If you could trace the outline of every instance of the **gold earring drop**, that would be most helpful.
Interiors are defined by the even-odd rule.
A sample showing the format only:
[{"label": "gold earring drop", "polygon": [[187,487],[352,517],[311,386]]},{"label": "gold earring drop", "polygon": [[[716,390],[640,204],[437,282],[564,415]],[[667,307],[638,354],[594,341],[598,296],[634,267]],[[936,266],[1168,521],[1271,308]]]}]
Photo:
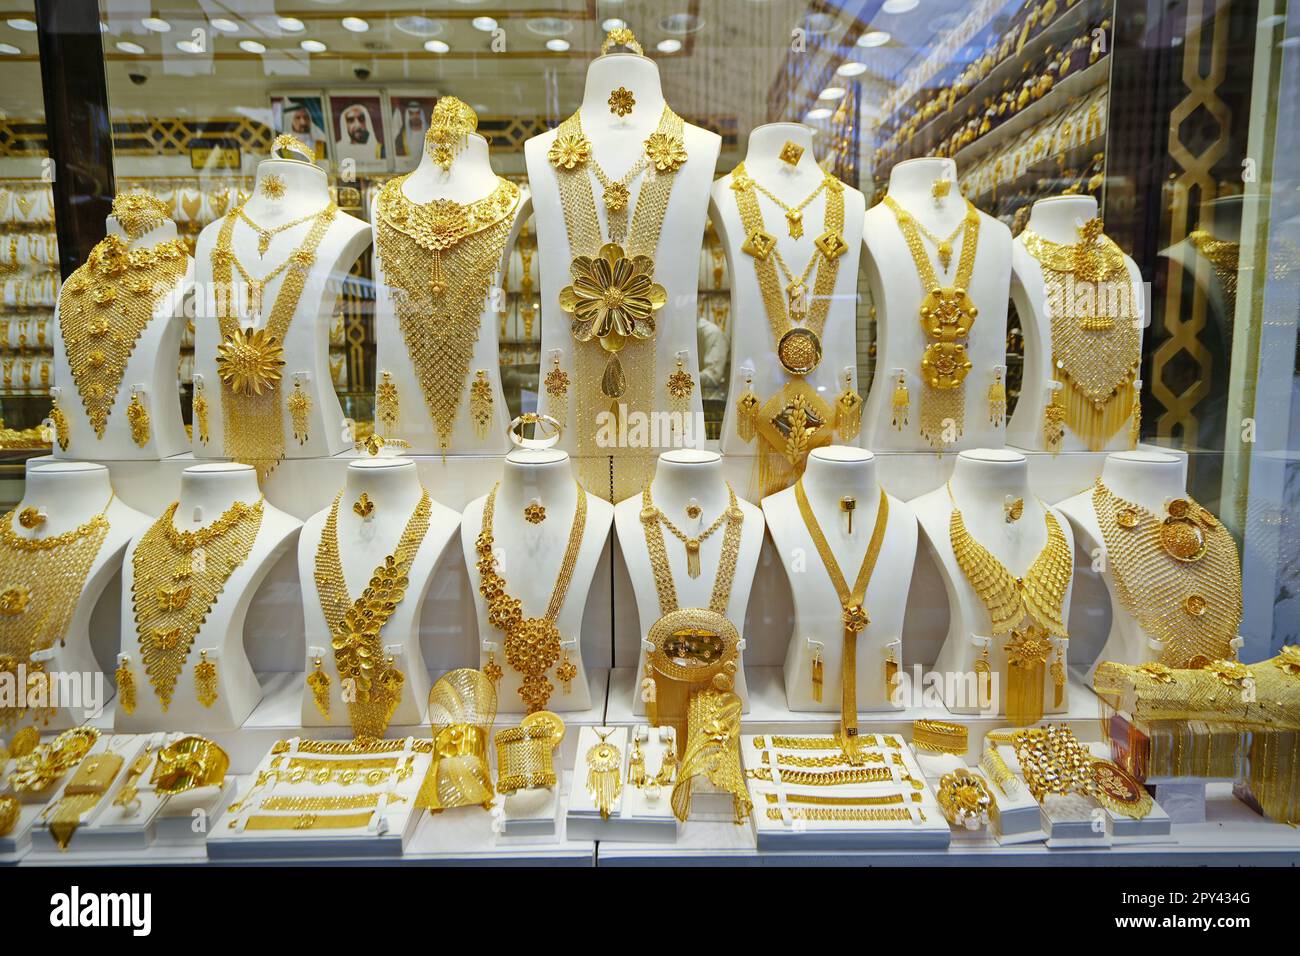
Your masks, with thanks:
[{"label": "gold earring drop", "polygon": [[567,395],[569,384],[569,375],[560,367],[560,356],[557,351],[552,358],[552,366],[545,378],[544,383],[547,394],[550,399],[549,408],[549,414],[563,426],[567,415]]},{"label": "gold earring drop", "polygon": [[1051,400],[1044,410],[1043,435],[1045,449],[1055,455],[1059,454],[1060,448],[1064,433],[1065,407],[1060,401],[1061,390],[1053,390]]},{"label": "gold earring drop", "polygon": [[988,393],[989,421],[995,428],[1000,427],[1004,424],[1006,411],[1007,398],[1002,369],[996,368],[994,374],[994,382],[990,385]]},{"label": "gold earring drop", "polygon": [[503,671],[501,667],[495,660],[495,653],[489,650],[487,663],[482,669],[482,671],[494,685],[498,684],[503,675]]},{"label": "gold earring drop", "polygon": [[817,646],[814,651],[811,667],[811,674],[812,694],[814,702],[821,702],[823,698],[824,668],[821,647]]},{"label": "gold earring drop", "polygon": [[324,671],[321,656],[316,656],[314,662],[314,669],[308,676],[306,680],[318,712],[326,719],[330,719],[330,694],[331,680],[328,674]]},{"label": "gold earring drop", "polygon": [[691,374],[685,370],[683,358],[678,357],[676,361],[676,370],[669,375],[667,382],[670,410],[684,416],[689,409],[689,401],[693,393],[695,383]]},{"label": "gold earring drop", "polygon": [[1006,523],[1013,523],[1019,520],[1023,513],[1024,501],[1022,497],[1016,497],[1008,496],[1004,503],[1004,519]]},{"label": "gold earring drop", "polygon": [[485,370],[477,370],[470,389],[470,412],[474,430],[477,437],[480,441],[487,438],[493,418],[493,402],[492,389]]},{"label": "gold earring drop", "polygon": [[1140,396],[1140,389],[1134,388],[1129,431],[1130,450],[1135,450],[1139,444],[1142,415]]},{"label": "gold earring drop", "polygon": [[661,736],[661,743],[665,744],[661,761],[661,765],[655,776],[654,781],[662,788],[668,788],[673,782],[677,764],[677,756],[674,742],[672,746],[668,746]]},{"label": "gold earring drop", "polygon": [[195,382],[192,403],[192,427],[197,433],[199,442],[205,446],[209,441],[208,404],[205,393],[203,380],[200,378]]},{"label": "gold earring drop", "polygon": [[141,402],[136,388],[132,386],[131,397],[126,413],[133,441],[141,448],[148,444],[150,433],[150,418],[147,410]]},{"label": "gold earring drop", "polygon": [[133,674],[129,662],[129,657],[122,655],[115,673],[115,678],[117,685],[118,705],[124,713],[128,715],[133,714],[136,706],[136,690]]},{"label": "gold earring drop", "polygon": [[310,397],[301,387],[301,382],[295,379],[293,389],[287,402],[287,406],[290,414],[294,437],[303,445],[308,440],[309,420],[311,405]]},{"label": "gold earring drop", "polygon": [[66,416],[59,405],[57,397],[53,397],[49,418],[54,429],[54,438],[61,450],[66,451],[69,443],[70,431]]},{"label": "gold earring drop", "polygon": [[909,418],[910,398],[905,375],[901,372],[896,381],[892,397],[892,424],[896,431],[901,431],[908,424]]},{"label": "gold earring drop", "polygon": [[742,441],[748,442],[754,439],[756,432],[756,417],[760,402],[752,387],[752,374],[747,373],[745,377],[745,389],[737,402],[737,432]]},{"label": "gold earring drop", "polygon": [[633,93],[624,87],[620,87],[612,91],[608,100],[608,105],[611,112],[621,118],[630,114],[635,106],[635,99]]},{"label": "gold earring drop", "polygon": [[842,440],[849,441],[855,440],[860,431],[862,410],[864,402],[860,394],[852,387],[853,379],[851,372],[845,372],[844,387],[836,399],[837,413],[837,427]]},{"label": "gold earring drop", "polygon": [[570,693],[572,681],[576,678],[578,671],[577,667],[571,659],[568,650],[564,650],[562,658],[556,670],[556,676],[563,686],[563,691],[566,695]]},{"label": "gold earring drop", "polygon": [[848,521],[847,528],[847,533],[851,535],[853,530],[853,515],[856,508],[856,497],[846,495],[839,500],[839,507],[842,512],[846,513]]},{"label": "gold earring drop", "polygon": [[384,426],[385,434],[392,434],[397,425],[399,418],[399,399],[396,385],[392,380],[390,372],[384,371],[376,392],[376,418]]},{"label": "gold earring drop", "polygon": [[374,511],[374,504],[366,492],[362,492],[359,498],[353,505],[354,513],[364,520],[368,519]]},{"label": "gold earring drop", "polygon": [[646,787],[648,780],[645,768],[645,761],[639,738],[634,737],[632,751],[629,757],[628,774],[628,784],[639,789]]},{"label": "gold earring drop", "polygon": [[892,644],[887,647],[887,655],[884,665],[884,686],[886,699],[892,698],[895,680],[897,676],[899,668],[899,664],[895,652],[894,647]]},{"label": "gold earring drop", "polygon": [[977,688],[981,703],[989,701],[991,693],[991,679],[992,673],[989,653],[990,641],[985,641],[981,657],[976,660],[973,669],[976,676]]},{"label": "gold earring drop", "polygon": [[200,661],[195,665],[194,678],[196,698],[203,707],[210,708],[218,698],[217,683],[217,668],[215,663],[208,658],[206,649],[201,654]]},{"label": "gold earring drop", "polygon": [[786,141],[780,151],[779,156],[781,161],[793,167],[798,164],[804,152],[804,147],[800,146],[792,141]]},{"label": "gold earring drop", "polygon": [[1066,681],[1066,670],[1063,655],[1063,642],[1057,642],[1057,655],[1051,666],[1050,671],[1054,687],[1054,706],[1058,708],[1063,704]]},{"label": "gold earring drop", "polygon": [[31,530],[39,527],[47,521],[46,515],[39,511],[37,508],[29,506],[25,508],[19,513],[18,518],[19,523],[23,528]]}]

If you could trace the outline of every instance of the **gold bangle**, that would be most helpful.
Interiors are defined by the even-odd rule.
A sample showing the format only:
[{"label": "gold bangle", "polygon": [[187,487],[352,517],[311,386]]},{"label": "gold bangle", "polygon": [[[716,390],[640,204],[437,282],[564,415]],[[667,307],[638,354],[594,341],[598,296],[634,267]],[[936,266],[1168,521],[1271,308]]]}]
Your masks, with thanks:
[{"label": "gold bangle", "polygon": [[374,815],[374,811],[367,810],[357,813],[323,815],[315,813],[304,813],[281,816],[257,815],[249,817],[244,826],[244,830],[303,830],[326,829],[348,829],[366,827]]},{"label": "gold bangle", "polygon": [[193,735],[182,738],[162,748],[158,753],[151,778],[151,783],[157,793],[174,795],[204,786],[218,786],[224,781],[230,762],[228,754],[214,742],[203,737]]},{"label": "gold bangle", "polygon": [[[796,820],[808,820],[822,822],[866,822],[911,821],[913,817],[910,808],[851,808],[815,807],[789,811],[792,818]],[[770,806],[767,810],[767,818],[776,822],[783,819],[782,809]],[[921,820],[926,819],[922,810],[917,810]]]},{"label": "gold bangle", "polygon": [[913,745],[921,749],[931,752],[961,755],[966,753],[968,742],[968,731],[967,726],[953,722],[931,719],[920,719],[913,722]]},{"label": "gold bangle", "polygon": [[1023,791],[1019,778],[1011,770],[995,746],[985,750],[980,759],[979,766],[994,783],[1004,795],[1014,798],[1020,796]]},{"label": "gold bangle", "polygon": [[[554,417],[531,412],[522,414],[511,421],[509,427],[509,438],[517,448],[544,449],[552,447],[559,443],[563,429],[561,423]],[[530,424],[535,426],[534,435],[539,430],[547,431],[546,435],[529,439],[524,438],[522,434],[523,427]]]},{"label": "gold bangle", "polygon": [[538,711],[524,717],[519,726],[500,731],[495,736],[498,772],[497,791],[503,794],[510,794],[520,790],[553,788],[558,781],[553,762],[553,753],[562,741],[565,732],[563,720],[550,711]]},{"label": "gold bangle", "polygon": [[355,442],[354,447],[357,452],[364,451],[372,457],[379,456],[385,448],[394,448],[407,449],[411,447],[409,442],[399,438],[381,436],[377,434],[372,434],[366,438]]},{"label": "gold bangle", "polygon": [[[897,804],[904,803],[910,798],[911,802],[920,803],[923,798],[921,793],[914,791],[910,795],[901,792],[875,796],[838,796],[807,793],[785,793],[785,803],[792,804],[830,806],[863,806]],[[771,805],[780,802],[780,794],[770,792],[765,794],[766,801]]]},{"label": "gold bangle", "polygon": [[300,139],[290,134],[280,134],[273,142],[271,150],[271,158],[282,159],[290,159],[315,164],[315,156],[309,147]]}]

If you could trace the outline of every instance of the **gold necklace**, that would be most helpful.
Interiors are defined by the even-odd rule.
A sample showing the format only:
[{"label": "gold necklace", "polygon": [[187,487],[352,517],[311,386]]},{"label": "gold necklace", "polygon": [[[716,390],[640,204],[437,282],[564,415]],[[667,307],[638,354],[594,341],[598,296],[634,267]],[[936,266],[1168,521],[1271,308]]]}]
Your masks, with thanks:
[{"label": "gold necklace", "polygon": [[178,531],[172,522],[179,503],[174,501],[157,521],[142,536],[132,556],[132,599],[137,632],[146,672],[164,711],[168,710],[177,680],[185,664],[194,640],[231,574],[247,560],[262,523],[263,498],[251,505],[236,500],[214,523],[193,531]]},{"label": "gold necklace", "polygon": [[641,520],[662,616],[650,627],[647,639],[654,649],[646,651],[644,687],[653,692],[647,695],[647,715],[652,725],[673,725],[680,750],[686,739],[688,707],[692,694],[703,689],[731,691],[738,666],[739,631],[726,615],[739,552],[744,517],[733,489],[727,484],[729,502],[724,512],[725,528],[717,573],[707,608],[680,608],[665,544],[659,508],[654,504],[649,484],[642,492]]},{"label": "gold necklace", "polygon": [[[284,455],[284,417],[280,398],[284,359],[283,344],[320,244],[338,212],[333,201],[316,215],[305,240],[282,264],[261,280],[252,280],[233,252],[232,237],[239,207],[223,219],[211,257],[218,326],[221,339],[216,355],[217,373],[221,383],[225,452],[232,459],[255,466],[260,481],[275,467]],[[262,295],[268,283],[284,272],[284,277],[264,328],[244,329],[235,303],[231,269],[236,267],[249,288],[253,324],[262,319]]]},{"label": "gold necklace", "polygon": [[1162,645],[1159,662],[1170,667],[1195,667],[1195,659],[1226,660],[1236,658],[1230,642],[1236,637],[1242,614],[1242,585],[1238,553],[1231,535],[1211,513],[1188,496],[1170,500],[1163,518],[1117,495],[1097,479],[1092,495],[1116,595],[1122,607],[1137,620],[1143,631]]},{"label": "gold necklace", "polygon": [[[258,224],[247,215],[243,205],[239,205],[235,211],[237,217],[258,234],[258,247],[259,257],[265,256],[274,237],[286,231],[311,220],[319,215],[319,211],[299,217],[275,227],[264,227]],[[270,281],[270,276],[263,283]]]},{"label": "gold necklace", "polygon": [[345,692],[352,728],[357,738],[382,738],[401,697],[405,678],[392,657],[385,654],[382,629],[403,599],[409,583],[407,575],[429,528],[432,500],[424,488],[394,550],[374,569],[362,594],[354,600],[349,595],[340,555],[337,521],[342,492],[337,494],[322,530],[316,556],[314,575],[323,614],[329,627],[336,668],[343,684],[351,683],[351,693]]},{"label": "gold necklace", "polygon": [[803,210],[825,189],[832,183],[839,182],[825,173],[822,179],[814,190],[803,200],[795,206],[791,206],[755,180],[751,180],[755,189],[783,210],[787,223],[787,227],[790,238],[798,239],[803,236]]},{"label": "gold necklace", "polygon": [[[1044,506],[1047,541],[1022,578],[1014,575],[969,533],[948,484],[949,497],[953,502],[949,530],[951,547],[965,577],[989,613],[992,636],[1010,635],[1004,650],[1008,658],[1007,719],[1018,727],[1041,720],[1044,712],[1043,689],[1044,668],[1051,651],[1049,636],[1068,637],[1062,617],[1064,600],[1071,581],[1073,558],[1070,546],[1053,512]],[[1058,670],[1054,665],[1053,677],[1058,686],[1063,688],[1065,677],[1063,663]]]},{"label": "gold necklace", "polygon": [[59,327],[72,375],[96,438],[102,438],[130,356],[162,297],[172,292],[188,270],[188,256],[184,242],[176,238],[133,250],[121,237],[109,235],[93,248],[85,264],[76,270],[64,285],[59,304]]},{"label": "gold necklace", "polygon": [[[1135,320],[1138,313],[1132,301],[1132,286],[1124,256],[1116,244],[1102,233],[1102,221],[1096,217],[1078,229],[1080,242],[1074,244],[1054,243],[1025,228],[1021,235],[1026,251],[1040,263],[1051,330],[1054,378],[1064,386],[1064,421],[1094,451],[1101,450],[1130,417],[1137,414],[1139,397],[1134,385],[1141,356],[1141,327]],[[1137,431],[1131,428],[1131,448],[1136,446]],[[1111,294],[1112,289],[1123,289],[1122,295]]]},{"label": "gold necklace", "polygon": [[[541,618],[524,616],[521,601],[507,593],[507,581],[497,571],[492,527],[498,482],[485,501],[481,530],[476,540],[477,567],[480,577],[479,592],[488,604],[488,621],[505,634],[504,651],[507,662],[524,677],[518,691],[530,714],[544,709],[554,688],[546,674],[560,657],[562,639],[556,621],[565,601],[581,546],[585,529],[587,510],[586,492],[577,486],[577,504],[566,547],[546,611]],[[566,684],[576,675],[576,666],[566,660],[557,671],[557,677]]]},{"label": "gold necklace", "polygon": [[860,763],[862,759],[858,737],[857,713],[856,662],[858,636],[871,622],[864,605],[865,594],[879,556],[888,522],[889,508],[886,493],[881,489],[876,520],[866,551],[851,589],[820,526],[800,480],[795,486],[796,501],[805,526],[814,543],[842,607],[843,643],[841,671],[842,699],[840,734],[841,746],[851,763]]},{"label": "gold necklace", "polygon": [[965,342],[979,313],[969,295],[969,285],[973,272],[980,225],[979,214],[967,199],[963,225],[962,248],[954,283],[948,286],[941,285],[923,243],[916,219],[888,195],[883,200],[894,216],[916,266],[923,297],[918,311],[924,333],[930,340],[922,357],[920,373],[924,384],[919,425],[921,436],[933,446],[940,447],[952,443],[945,439],[945,419],[956,424],[956,438],[964,431],[964,381],[972,367]]},{"label": "gold necklace", "polygon": [[1228,240],[1218,239],[1206,230],[1198,229],[1189,234],[1188,239],[1195,249],[1209,260],[1224,290],[1228,305],[1235,305],[1238,277],[1240,243]]},{"label": "gold necklace", "polygon": [[701,544],[720,528],[727,519],[728,511],[724,510],[705,530],[695,536],[688,535],[680,530],[661,509],[656,509],[660,520],[670,533],[686,546],[688,576],[693,579],[699,577],[701,572],[699,554]]},{"label": "gold necklace", "polygon": [[500,178],[490,195],[465,205],[444,198],[417,205],[401,192],[407,176],[389,180],[378,195],[376,223],[377,246],[383,273],[442,451],[448,448],[476,343],[491,278],[499,266],[521,195],[519,186]]},{"label": "gold necklace", "polygon": [[110,528],[106,512],[113,499],[111,492],[108,504],[84,524],[49,538],[30,538],[19,535],[13,528],[16,508],[0,519],[0,674],[11,674],[19,687],[19,668],[25,666],[28,707],[0,706],[0,727],[8,727],[34,711],[32,675],[45,670],[42,663],[32,661],[33,653],[47,649],[64,640],[91,567]]}]

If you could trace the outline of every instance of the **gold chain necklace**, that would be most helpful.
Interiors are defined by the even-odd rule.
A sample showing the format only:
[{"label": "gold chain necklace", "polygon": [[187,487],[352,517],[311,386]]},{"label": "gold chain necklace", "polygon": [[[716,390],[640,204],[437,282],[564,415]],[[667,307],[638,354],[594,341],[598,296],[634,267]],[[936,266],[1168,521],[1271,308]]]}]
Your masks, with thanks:
[{"label": "gold chain necklace", "polygon": [[60,329],[72,376],[96,436],[102,439],[129,358],[162,297],[172,292],[187,271],[188,259],[184,241],[176,238],[133,251],[120,236],[108,236],[93,248],[86,263],[77,269],[64,285],[59,304]]},{"label": "gold chain necklace", "polygon": [[893,214],[915,264],[923,295],[919,311],[920,323],[929,341],[922,358],[920,372],[924,385],[920,417],[920,435],[933,446],[940,447],[951,443],[945,439],[944,421],[950,420],[956,425],[956,438],[964,431],[964,381],[972,367],[965,344],[978,313],[968,291],[975,259],[980,225],[979,214],[967,199],[963,225],[962,248],[954,283],[949,286],[941,285],[923,243],[917,220],[890,196],[883,200]]},{"label": "gold chain necklace", "polygon": [[421,488],[421,496],[394,549],[372,573],[364,591],[354,600],[350,597],[341,561],[337,521],[342,492],[337,494],[324,525],[317,550],[314,575],[323,614],[329,628],[335,663],[341,681],[352,682],[351,693],[345,693],[353,732],[359,738],[381,738],[402,696],[405,677],[392,658],[385,653],[382,629],[403,599],[409,583],[407,575],[430,525],[431,499],[426,489]]},{"label": "gold chain necklace", "polygon": [[[1099,451],[1136,411],[1139,398],[1134,385],[1141,356],[1141,331],[1132,297],[1132,285],[1122,251],[1102,231],[1101,219],[1094,218],[1079,229],[1080,242],[1073,244],[1054,243],[1027,229],[1021,233],[1026,251],[1041,265],[1051,330],[1054,378],[1064,386],[1064,422],[1082,437],[1090,450]],[[1137,430],[1131,428],[1132,446],[1136,446]]]},{"label": "gold chain necklace", "polygon": [[680,608],[663,535],[660,509],[655,504],[648,484],[642,492],[641,520],[662,616],[649,630],[647,639],[653,648],[645,653],[645,677],[648,693],[647,714],[652,725],[669,724],[675,728],[680,747],[686,739],[689,697],[705,688],[726,692],[732,690],[737,669],[739,632],[726,615],[738,557],[744,517],[733,489],[727,484],[729,501],[725,511],[725,528],[715,581],[707,608]]},{"label": "gold chain necklace", "polygon": [[491,194],[466,206],[445,198],[418,205],[401,193],[407,176],[386,182],[377,202],[376,231],[380,261],[402,332],[443,452],[447,449],[462,399],[492,275],[497,270],[521,195],[519,187],[501,178]]},{"label": "gold chain necklace", "polygon": [[[32,654],[63,641],[91,567],[110,528],[106,512],[113,499],[111,492],[108,504],[84,524],[49,538],[27,538],[16,533],[13,528],[17,508],[0,519],[0,674],[10,674],[18,682],[20,666],[25,665],[28,677],[44,670],[43,664],[32,661]],[[0,727],[8,727],[34,709],[33,707],[0,706]],[[34,687],[28,679],[28,701],[32,701]]]},{"label": "gold chain necklace", "polygon": [[[524,617],[521,601],[507,593],[507,582],[497,570],[492,527],[498,483],[494,486],[485,503],[481,529],[476,541],[477,567],[480,576],[479,591],[487,603],[489,622],[505,634],[504,653],[510,666],[524,677],[518,692],[530,714],[544,709],[554,689],[546,674],[560,658],[562,640],[556,621],[565,601],[581,546],[586,524],[587,508],[586,493],[578,486],[575,512],[566,547],[547,608],[542,617]],[[574,675],[570,670],[556,675],[567,683]]]},{"label": "gold chain necklace", "polygon": [[857,712],[856,663],[858,636],[871,622],[864,605],[865,595],[882,547],[888,521],[889,507],[886,493],[881,489],[877,514],[868,546],[851,589],[820,526],[800,480],[795,486],[796,501],[806,528],[814,543],[842,606],[843,644],[841,671],[842,699],[840,735],[841,746],[852,764],[861,762],[858,737]]},{"label": "gold chain necklace", "polygon": [[262,523],[263,498],[252,505],[236,500],[214,523],[193,531],[179,531],[172,522],[179,503],[174,501],[157,521],[142,536],[132,556],[132,599],[138,637],[146,672],[165,713],[169,707],[178,678],[186,662],[194,640],[231,574],[247,560]]},{"label": "gold chain necklace", "polygon": [[682,542],[686,546],[688,576],[693,579],[699,577],[701,573],[699,555],[700,545],[719,529],[727,519],[728,511],[724,510],[706,529],[697,535],[691,536],[680,530],[661,509],[656,509],[659,519],[672,535]]},{"label": "gold chain necklace", "polygon": [[1242,618],[1242,585],[1238,553],[1231,535],[1211,513],[1188,496],[1170,500],[1163,518],[1115,494],[1097,479],[1092,496],[1116,594],[1122,607],[1135,618],[1144,631],[1163,646],[1158,661],[1173,668],[1196,667],[1195,659],[1230,660],[1236,657],[1231,645]]},{"label": "gold chain necklace", "polygon": [[[286,231],[311,220],[319,215],[319,211],[308,214],[274,227],[263,227],[251,219],[247,214],[242,204],[234,210],[238,218],[258,234],[258,247],[259,257],[265,256],[273,239],[278,235]],[[271,281],[269,276],[262,284]]]},{"label": "gold chain necklace", "polygon": [[[284,453],[284,421],[280,398],[284,359],[284,341],[320,244],[338,212],[333,201],[316,215],[304,242],[275,270],[262,280],[252,280],[235,255],[231,241],[239,207],[223,219],[211,257],[219,331],[222,340],[217,350],[217,371],[222,387],[223,430],[226,454],[234,460],[255,466],[260,481],[278,464]],[[268,283],[281,273],[285,273],[265,327],[245,330],[234,302],[232,268],[237,268],[249,288],[254,326],[262,316],[262,295]]]},{"label": "gold chain necklace", "polygon": [[798,239],[803,236],[803,224],[802,220],[803,210],[825,189],[831,184],[839,182],[827,174],[823,174],[823,178],[812,192],[803,200],[794,207],[788,204],[757,181],[751,179],[754,188],[763,195],[783,210],[787,223],[787,227],[790,238]]}]

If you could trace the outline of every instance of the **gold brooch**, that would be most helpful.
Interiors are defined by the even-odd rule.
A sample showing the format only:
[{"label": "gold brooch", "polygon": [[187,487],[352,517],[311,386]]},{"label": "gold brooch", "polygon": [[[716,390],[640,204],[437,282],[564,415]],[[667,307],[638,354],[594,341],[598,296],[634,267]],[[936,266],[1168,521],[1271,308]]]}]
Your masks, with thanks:
[{"label": "gold brooch", "polygon": [[528,523],[536,525],[542,523],[546,518],[546,512],[545,507],[535,500],[527,505],[524,510],[525,519]]},{"label": "gold brooch", "polygon": [[608,101],[610,111],[621,118],[630,114],[635,106],[635,98],[631,91],[622,86],[611,92]]},{"label": "gold brooch", "polygon": [[259,189],[266,197],[272,200],[280,200],[285,194],[286,189],[284,179],[278,175],[272,174],[268,174],[261,179],[259,183]]}]

